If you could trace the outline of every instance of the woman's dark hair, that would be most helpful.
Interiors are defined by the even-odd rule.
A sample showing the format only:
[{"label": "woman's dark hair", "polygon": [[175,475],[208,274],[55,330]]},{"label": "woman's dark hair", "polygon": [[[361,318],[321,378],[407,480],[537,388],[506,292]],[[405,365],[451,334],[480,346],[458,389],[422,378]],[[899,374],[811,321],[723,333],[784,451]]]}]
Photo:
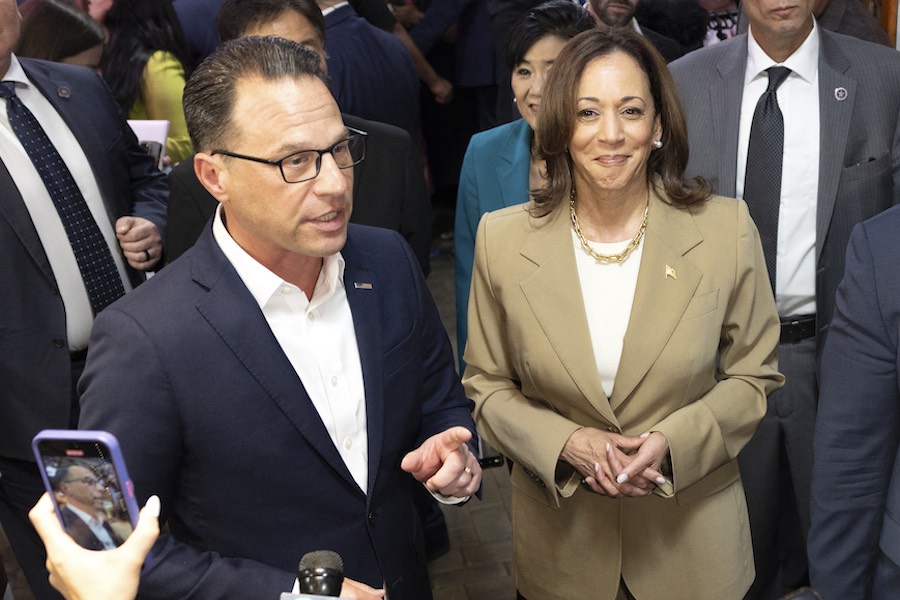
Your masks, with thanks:
[{"label": "woman's dark hair", "polygon": [[525,56],[534,44],[547,35],[552,35],[566,41],[583,32],[594,28],[595,24],[585,9],[570,0],[549,0],[530,10],[522,16],[510,31],[507,44],[506,61],[507,66],[511,71],[524,61]]},{"label": "woman's dark hair", "polygon": [[192,69],[189,53],[186,49],[183,32],[170,0],[115,0],[104,21],[108,31],[109,37],[101,63],[103,75],[122,109],[127,112],[140,95],[143,72],[149,58],[156,51],[170,52],[181,64],[187,77]]},{"label": "woman's dark hair", "polygon": [[23,17],[20,41],[15,53],[20,56],[59,62],[102,44],[104,39],[102,28],[85,12],[66,0],[27,0],[18,7]]},{"label": "woman's dark hair", "polygon": [[662,148],[651,151],[648,162],[648,178],[660,176],[666,199],[676,205],[687,206],[705,201],[711,195],[711,187],[705,179],[696,176],[686,184],[683,178],[689,155],[687,129],[676,86],[664,60],[652,44],[630,27],[615,28],[597,28],[573,38],[558,55],[544,88],[536,134],[539,156],[545,160],[548,183],[543,190],[533,190],[534,205],[532,212],[537,216],[543,216],[551,212],[562,202],[568,199],[574,183],[571,157],[568,152],[568,145],[574,132],[576,116],[576,94],[583,74],[589,64],[597,59],[619,52],[629,55],[647,76],[655,111],[659,115],[662,129]]}]

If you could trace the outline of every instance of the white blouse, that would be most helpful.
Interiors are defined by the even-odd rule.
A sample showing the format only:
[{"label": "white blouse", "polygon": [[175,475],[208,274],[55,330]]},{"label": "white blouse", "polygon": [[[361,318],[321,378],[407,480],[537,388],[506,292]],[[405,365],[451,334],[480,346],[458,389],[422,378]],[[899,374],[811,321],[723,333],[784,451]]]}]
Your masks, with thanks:
[{"label": "white blouse", "polygon": [[[631,313],[643,248],[643,237],[634,252],[622,263],[602,263],[597,261],[584,250],[573,229],[572,237],[575,250],[576,264],[597,368],[606,396],[612,396],[617,371],[622,352],[624,339]],[[612,255],[622,252],[631,240],[625,240],[620,242],[609,243],[587,242],[598,254]]]}]

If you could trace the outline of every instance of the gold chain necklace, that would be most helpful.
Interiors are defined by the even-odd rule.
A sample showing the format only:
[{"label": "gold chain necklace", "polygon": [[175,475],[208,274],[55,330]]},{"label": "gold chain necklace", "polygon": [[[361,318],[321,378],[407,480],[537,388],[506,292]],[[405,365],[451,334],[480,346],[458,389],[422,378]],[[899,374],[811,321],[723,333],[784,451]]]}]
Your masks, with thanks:
[{"label": "gold chain necklace", "polygon": [[570,216],[572,225],[583,249],[593,258],[598,262],[607,264],[616,263],[622,263],[632,254],[639,244],[644,234],[647,224],[649,208],[649,201],[645,210],[643,219],[637,232],[625,248],[620,253],[612,255],[600,254],[593,249],[583,235],[577,217],[575,209],[575,189],[573,188],[571,192],[570,201]]}]

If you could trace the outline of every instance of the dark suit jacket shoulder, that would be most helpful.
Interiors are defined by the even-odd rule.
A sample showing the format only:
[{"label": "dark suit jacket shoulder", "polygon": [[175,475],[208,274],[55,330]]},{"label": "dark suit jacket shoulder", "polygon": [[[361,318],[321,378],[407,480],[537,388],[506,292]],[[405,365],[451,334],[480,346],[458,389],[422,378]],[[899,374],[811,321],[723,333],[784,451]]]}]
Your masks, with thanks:
[{"label": "dark suit jacket shoulder", "polygon": [[122,450],[141,501],[154,492],[161,497],[171,533],[156,543],[154,566],[142,575],[142,594],[156,598],[275,597],[292,586],[298,558],[312,550],[331,549],[342,555],[346,575],[379,588],[385,581],[391,598],[413,600],[430,598],[422,535],[412,500],[413,479],[398,467],[403,456],[423,439],[456,424],[473,428],[470,410],[454,369],[450,346],[420,269],[407,244],[397,232],[351,224],[342,254],[345,260],[344,284],[351,309],[365,385],[369,469],[368,493],[364,494],[346,468],[298,376],[273,335],[257,303],[206,228],[195,246],[143,286],[100,314],[93,330],[91,352],[79,388],[82,393],[82,427],[105,429],[126,440]]},{"label": "dark suit jacket shoulder", "polygon": [[846,274],[837,292],[835,315],[823,354],[818,411],[815,434],[811,506],[812,526],[808,542],[811,581],[824,597],[845,600],[884,600],[900,597],[900,495],[900,372],[898,366],[900,343],[900,278],[897,267],[900,262],[900,208],[895,207],[855,227],[849,243]]},{"label": "dark suit jacket shoulder", "polygon": [[650,40],[666,61],[667,63],[676,60],[684,55],[684,50],[680,44],[675,40],[643,26],[641,26],[641,33]]},{"label": "dark suit jacket shoulder", "polygon": [[[51,267],[21,196],[5,166],[0,162],[0,278],[5,283],[0,294],[0,356],[0,426],[0,456],[33,461],[29,440],[42,428],[70,428],[71,376],[64,308]],[[20,62],[29,79],[59,112],[80,144],[90,165],[111,221],[128,214],[148,218],[165,236],[165,206],[168,193],[164,180],[147,153],[141,149],[104,83],[96,74],[85,68],[22,58]],[[138,284],[144,275],[129,269],[132,282]]]}]

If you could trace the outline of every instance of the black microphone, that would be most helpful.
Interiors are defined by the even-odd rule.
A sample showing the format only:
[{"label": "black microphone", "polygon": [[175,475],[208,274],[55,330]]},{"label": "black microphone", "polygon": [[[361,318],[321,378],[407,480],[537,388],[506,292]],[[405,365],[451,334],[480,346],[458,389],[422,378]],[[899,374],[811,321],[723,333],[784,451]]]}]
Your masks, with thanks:
[{"label": "black microphone", "polygon": [[339,597],[343,581],[343,561],[339,554],[328,549],[306,553],[300,561],[298,571],[299,589],[302,594],[310,594],[331,597]]}]

